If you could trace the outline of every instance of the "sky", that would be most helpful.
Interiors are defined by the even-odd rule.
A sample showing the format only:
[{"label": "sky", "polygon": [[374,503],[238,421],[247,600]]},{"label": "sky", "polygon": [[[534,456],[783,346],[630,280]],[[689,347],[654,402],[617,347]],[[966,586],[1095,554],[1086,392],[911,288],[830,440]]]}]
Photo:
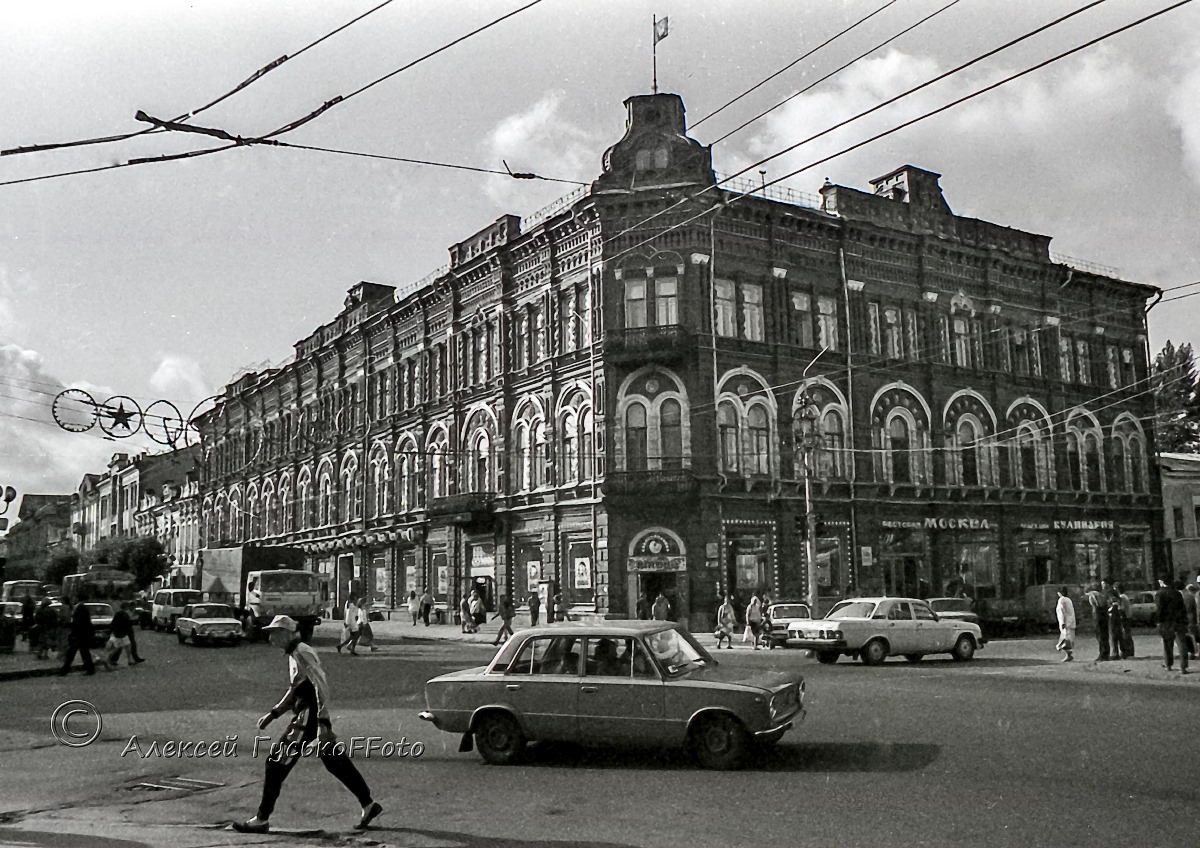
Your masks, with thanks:
[{"label": "sky", "polygon": [[[264,136],[342,95],[343,100],[279,139],[293,144],[493,170],[537,173],[537,180],[336,153],[251,145],[189,159],[107,168],[133,160],[225,145],[196,133],[158,132],[116,142],[0,156],[0,486],[37,494],[75,492],[84,474],[103,472],[112,454],[163,450],[142,431],[127,438],[64,431],[54,420],[53,398],[66,388],[84,389],[100,402],[126,395],[143,407],[167,399],[185,414],[243,372],[285,363],[299,341],[339,313],[348,288],[363,280],[404,288],[447,263],[447,248],[506,214],[529,215],[600,174],[602,153],[624,133],[624,98],[652,91],[652,20],[667,16],[670,34],[657,47],[658,90],[683,97],[693,138],[712,146],[715,168],[814,194],[825,179],[869,191],[869,181],[907,162],[936,172],[954,212],[1051,237],[1053,253],[1095,263],[1121,278],[1168,288],[1200,281],[1200,2],[1172,11],[851,152],[840,151],[1172,4],[1173,0],[1109,0],[858,121],[762,162],[840,122],[1088,4],[1082,0],[959,0],[940,12],[950,0],[604,0],[447,0],[437,2],[362,0],[82,0],[8,0],[0,42],[0,150],[121,135],[147,128],[136,112],[168,120],[199,109],[284,55],[291,58],[189,122],[244,137]],[[1150,310],[1150,345],[1200,343],[1200,300],[1185,298]],[[884,46],[877,46],[936,11],[936,16]],[[20,182],[31,178],[99,168],[97,172]],[[473,36],[468,33],[512,12],[517,13]]]}]

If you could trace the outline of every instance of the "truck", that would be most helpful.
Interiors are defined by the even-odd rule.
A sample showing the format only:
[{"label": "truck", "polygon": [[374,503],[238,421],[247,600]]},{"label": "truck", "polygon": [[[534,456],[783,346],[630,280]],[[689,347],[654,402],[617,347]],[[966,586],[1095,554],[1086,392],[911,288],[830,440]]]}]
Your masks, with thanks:
[{"label": "truck", "polygon": [[244,634],[251,639],[261,636],[261,629],[277,615],[286,615],[297,621],[302,636],[307,642],[322,616],[321,593],[317,574],[304,569],[305,555],[301,549],[288,546],[241,545],[230,547],[215,547],[201,550],[198,560],[199,587],[209,601],[231,604],[242,621]]}]

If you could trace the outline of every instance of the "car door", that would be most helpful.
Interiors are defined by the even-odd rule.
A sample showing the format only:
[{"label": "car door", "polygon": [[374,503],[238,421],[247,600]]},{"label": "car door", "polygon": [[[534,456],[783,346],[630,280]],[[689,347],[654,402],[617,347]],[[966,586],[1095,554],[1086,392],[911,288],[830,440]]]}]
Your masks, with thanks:
[{"label": "car door", "polygon": [[589,637],[585,652],[584,675],[579,684],[578,713],[578,731],[581,739],[594,742],[649,744],[660,741],[665,737],[664,716],[664,684],[641,644],[635,638]]},{"label": "car door", "polygon": [[917,602],[912,605],[914,614],[917,638],[922,652],[930,653],[946,651],[950,649],[956,630],[955,623],[951,619],[939,620],[937,616],[925,602]]},{"label": "car door", "polygon": [[891,601],[887,610],[885,627],[890,645],[890,652],[894,655],[902,655],[921,651],[911,604],[906,601]]},{"label": "car door", "polygon": [[503,678],[503,691],[496,700],[510,704],[518,714],[530,740],[575,739],[578,727],[577,714],[580,678],[579,637],[562,635],[530,638],[510,665]]}]

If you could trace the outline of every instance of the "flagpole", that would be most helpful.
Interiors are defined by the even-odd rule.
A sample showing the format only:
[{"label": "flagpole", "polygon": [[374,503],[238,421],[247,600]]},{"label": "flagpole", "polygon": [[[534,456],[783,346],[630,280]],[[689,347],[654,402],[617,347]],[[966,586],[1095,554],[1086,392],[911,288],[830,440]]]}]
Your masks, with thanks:
[{"label": "flagpole", "polygon": [[653,79],[652,94],[658,94],[657,77],[657,45],[658,41],[657,28],[657,19],[656,14],[652,16],[653,18],[652,40],[653,72]]}]

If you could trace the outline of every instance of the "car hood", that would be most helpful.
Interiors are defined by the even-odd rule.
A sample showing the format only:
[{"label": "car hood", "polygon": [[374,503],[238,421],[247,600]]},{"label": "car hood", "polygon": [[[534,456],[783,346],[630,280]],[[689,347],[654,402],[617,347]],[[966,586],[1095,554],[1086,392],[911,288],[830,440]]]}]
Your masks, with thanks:
[{"label": "car hood", "polygon": [[481,675],[485,672],[488,666],[482,665],[443,674],[429,680],[428,683],[441,682],[452,682],[456,680]]},{"label": "car hood", "polygon": [[194,623],[199,626],[210,625],[233,626],[241,626],[241,622],[233,618],[209,618],[197,619],[189,618],[184,620]]},{"label": "car hood", "polygon": [[765,671],[731,667],[723,665],[709,665],[691,671],[685,676],[687,680],[740,685],[771,691],[778,690],[803,678],[797,672]]}]

